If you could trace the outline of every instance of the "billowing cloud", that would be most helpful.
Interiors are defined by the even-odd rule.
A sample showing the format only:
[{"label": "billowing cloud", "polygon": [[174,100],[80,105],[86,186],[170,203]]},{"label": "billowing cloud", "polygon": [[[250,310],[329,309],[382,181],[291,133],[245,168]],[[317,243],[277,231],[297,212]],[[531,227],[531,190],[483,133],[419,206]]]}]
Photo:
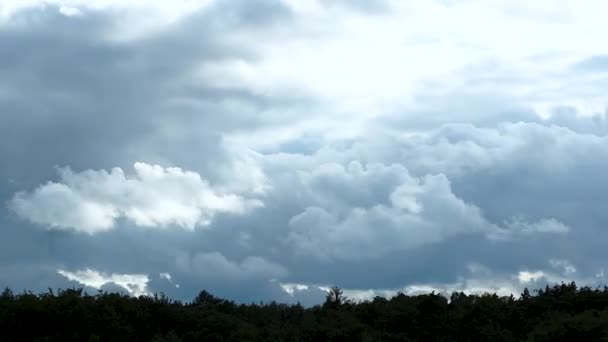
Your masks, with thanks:
[{"label": "billowing cloud", "polygon": [[[188,300],[202,289],[243,301],[274,299],[312,304],[322,300],[326,286],[340,285],[353,297],[432,290],[495,291],[505,294],[564,280],[596,285],[606,282],[607,197],[608,135],[606,49],[596,43],[608,34],[603,1],[487,1],[391,0],[375,2],[309,0],[220,1],[10,0],[0,3],[0,202],[0,253],[1,285],[38,290],[76,284],[139,293],[160,291]],[[129,281],[114,275],[150,275]]]},{"label": "billowing cloud", "polygon": [[571,229],[556,219],[541,219],[536,222],[528,222],[515,217],[501,224],[494,224],[485,219],[480,208],[463,200],[454,194],[449,180],[444,174],[428,175],[421,177],[412,177],[404,166],[397,164],[386,166],[379,164],[371,164],[364,166],[359,162],[350,162],[347,167],[337,164],[323,164],[309,172],[300,172],[300,177],[316,203],[291,219],[289,223],[290,231],[287,241],[301,253],[316,256],[323,259],[331,257],[354,259],[377,257],[398,250],[404,250],[438,242],[459,234],[479,234],[492,238],[516,238],[523,235],[544,233],[549,234],[566,234]]},{"label": "billowing cloud", "polygon": [[[366,171],[360,163],[354,162],[349,165],[348,170],[336,165],[332,167],[321,166],[321,171],[312,171],[318,179],[308,180],[321,186],[311,188],[311,192],[323,197],[327,208],[339,206],[342,198],[347,201],[365,200],[366,192],[370,189],[381,191],[381,187],[375,185],[384,182],[396,182],[397,186],[385,198],[370,196],[371,203],[366,206],[362,203],[349,203],[342,209],[326,209],[319,207],[310,207],[292,218],[289,224],[291,231],[288,238],[299,252],[323,257],[356,258],[375,257],[401,249],[407,249],[443,240],[455,234],[464,233],[490,233],[496,228],[484,220],[478,208],[464,202],[452,193],[449,181],[444,175],[429,175],[422,178],[411,177],[403,166],[385,167],[381,165],[371,165]],[[364,192],[357,197],[359,191]]]},{"label": "billowing cloud", "polygon": [[263,205],[259,200],[247,199],[235,194],[221,192],[215,189],[197,173],[174,167],[165,168],[138,162],[134,164],[134,175],[127,175],[121,168],[115,168],[108,172],[104,170],[91,170],[75,173],[69,169],[60,169],[60,182],[50,182],[40,186],[31,193],[23,192],[17,193],[8,206],[21,217],[53,229],[62,229],[71,228],[91,234],[112,229],[117,218],[123,217],[139,227],[164,227],[172,225],[192,230],[197,226],[207,226],[217,213],[226,213],[241,214],[248,210]]}]

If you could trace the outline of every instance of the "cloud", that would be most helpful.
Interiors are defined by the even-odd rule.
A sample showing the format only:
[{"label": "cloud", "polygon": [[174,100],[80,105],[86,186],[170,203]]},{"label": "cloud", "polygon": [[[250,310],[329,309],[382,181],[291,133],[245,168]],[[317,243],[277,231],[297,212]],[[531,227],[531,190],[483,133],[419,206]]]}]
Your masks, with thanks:
[{"label": "cloud", "polygon": [[[36,10],[49,11],[56,11],[68,17],[79,16],[102,11],[113,11],[117,17],[112,26],[118,31],[110,35],[112,38],[122,40],[142,37],[152,32],[158,32],[158,28],[172,24],[198,10],[203,9],[213,3],[213,0],[190,1],[186,0],[175,1],[170,4],[160,1],[127,1],[105,0],[86,1],[80,0],[6,0],[0,7],[0,25],[8,23],[17,16],[26,11]],[[137,11],[148,14],[142,17],[137,17],[132,14]],[[129,19],[131,25],[122,24],[120,19]]]},{"label": "cloud", "polygon": [[304,284],[303,284],[282,283],[280,285],[283,290],[288,294],[292,296],[293,296],[296,291],[304,291],[309,289],[309,286]]},{"label": "cloud", "polygon": [[198,277],[214,279],[222,279],[227,280],[236,279],[261,278],[267,280],[271,280],[285,277],[288,271],[282,266],[258,256],[248,256],[239,262],[234,262],[229,260],[219,252],[215,251],[213,252],[198,253],[192,256],[180,256],[177,261],[179,269],[183,272],[190,273]]},{"label": "cloud", "polygon": [[311,195],[317,202],[317,206],[311,206],[291,219],[289,223],[290,232],[286,241],[300,253],[321,258],[356,259],[377,258],[395,251],[410,249],[439,242],[458,235],[477,234],[491,238],[515,238],[522,235],[555,233],[560,234],[568,233],[571,229],[555,219],[542,219],[537,222],[526,222],[521,219],[514,219],[504,225],[494,224],[485,218],[480,208],[459,198],[453,191],[449,180],[445,174],[430,174],[420,177],[411,176],[406,168],[397,164],[387,166],[380,164],[363,165],[355,160],[346,168],[338,164],[323,164],[309,172],[301,172],[300,176]]},{"label": "cloud", "polygon": [[357,10],[367,14],[372,13],[382,13],[386,14],[390,10],[390,6],[388,2],[384,1],[376,1],[372,2],[360,0],[320,0],[320,3],[324,5],[329,7],[338,6],[343,6],[347,8]]},{"label": "cloud", "polygon": [[76,16],[81,16],[82,14],[82,13],[78,8],[63,6],[61,6],[59,10],[60,13],[69,17]]},{"label": "cloud", "polygon": [[537,222],[529,223],[521,222],[518,218],[513,221],[508,223],[507,225],[509,229],[521,231],[522,234],[541,233],[555,233],[559,234],[568,233],[571,228],[558,221],[554,219],[544,219]]},{"label": "cloud", "polygon": [[[520,270],[511,274],[498,272],[478,263],[470,263],[462,276],[457,281],[446,283],[433,282],[425,283],[414,283],[398,288],[378,288],[372,289],[342,288],[344,294],[347,298],[357,301],[371,300],[377,296],[389,298],[399,294],[412,295],[427,294],[433,292],[441,294],[449,298],[453,292],[462,292],[466,294],[476,294],[495,293],[501,296],[513,296],[517,299],[526,287],[530,290],[542,289],[547,285],[551,286],[563,282],[576,281],[579,286],[585,284],[593,287],[605,279],[603,274],[596,274],[595,279],[573,276],[572,271],[573,266],[566,260],[559,260],[557,264],[567,264],[570,268],[557,273],[553,270]],[[284,291],[295,300],[299,298],[305,298],[319,290],[325,293],[329,290],[329,285],[307,284],[288,284],[282,284]],[[553,260],[549,263],[553,266],[557,263]]]},{"label": "cloud", "polygon": [[568,260],[552,259],[548,261],[552,267],[558,270],[561,270],[564,275],[568,275],[576,273],[577,271],[576,267],[569,262]]},{"label": "cloud", "polygon": [[[289,226],[291,230],[287,240],[301,253],[310,254],[320,257],[355,258],[377,257],[395,250],[411,248],[440,241],[455,234],[470,233],[489,233],[495,228],[483,219],[478,208],[464,202],[453,194],[448,179],[443,175],[429,175],[422,178],[411,177],[404,167],[395,165],[391,167],[380,165],[370,165],[366,170],[359,162],[352,162],[347,169],[335,165],[330,168],[323,165],[312,171],[313,179],[307,181],[321,186],[317,187],[313,185],[311,191],[327,200],[323,204],[331,208],[310,207],[290,220]],[[358,200],[356,191],[371,189],[382,191],[377,185],[384,181],[397,182],[396,186],[390,190],[389,198],[373,197],[374,203],[368,206],[360,206],[355,203],[350,204],[342,210],[331,210],[343,199],[347,201]],[[348,193],[346,189],[351,189],[352,193]]]},{"label": "cloud", "polygon": [[73,272],[59,269],[57,273],[65,277],[71,281],[74,281],[89,287],[100,290],[106,288],[116,290],[116,286],[134,296],[146,295],[150,294],[147,287],[149,280],[148,275],[142,274],[119,274],[113,273],[108,275],[92,269],[86,269]]},{"label": "cloud", "polygon": [[[148,274],[148,287],[188,301],[202,288],[242,301],[275,299],[313,303],[323,301],[322,287],[337,284],[359,296],[386,291],[433,289],[520,289],[519,275],[542,275],[525,284],[530,287],[564,279],[599,285],[604,280],[606,227],[604,170],[608,168],[605,51],[598,43],[607,34],[602,2],[550,1],[381,1],[372,5],[358,1],[132,1],[96,0],[9,1],[0,4],[0,198],[11,205],[0,209],[0,267],[3,285],[44,290],[47,285],[72,286],[57,270],[105,270],[119,274]],[[309,290],[292,286],[292,296],[280,284],[300,284]],[[70,165],[57,177],[53,174],[55,165]]]},{"label": "cloud", "polygon": [[[462,292],[468,294],[473,294],[496,293],[501,296],[508,296],[512,294],[517,298],[525,286],[519,283],[518,277],[522,272],[518,275],[508,275],[496,274],[484,266],[477,264],[472,264],[468,266],[466,274],[456,281],[448,283],[414,283],[398,288],[376,288],[372,289],[350,288],[342,288],[343,292],[346,297],[355,301],[367,301],[372,300],[377,296],[388,298],[395,296],[401,293],[407,295],[414,295],[427,294],[433,292],[449,297],[453,292]],[[304,285],[300,284],[298,288],[288,287],[284,290],[294,298],[303,297],[318,290],[326,294],[330,287],[326,285]]]},{"label": "cloud", "polygon": [[536,271],[532,272],[528,271],[520,271],[517,276],[518,280],[522,283],[528,283],[535,282],[541,279],[546,277],[545,273],[541,271]]},{"label": "cloud", "polygon": [[104,170],[91,170],[75,173],[68,168],[59,170],[61,179],[58,183],[50,182],[40,186],[32,192],[18,192],[9,203],[9,207],[18,215],[35,223],[46,225],[51,229],[70,229],[93,234],[114,228],[116,219],[123,217],[139,227],[159,227],[176,226],[191,230],[198,226],[207,226],[217,213],[242,214],[263,204],[258,200],[244,198],[236,194],[222,193],[216,190],[196,172],[187,171],[174,167],[165,168],[157,165],[149,165],[145,163],[134,163],[134,175],[127,175],[121,168],[115,168],[108,172]]},{"label": "cloud", "polygon": [[166,280],[171,284],[175,286],[175,288],[179,289],[180,285],[174,282],[171,275],[169,273],[163,272],[164,273],[160,273],[159,276],[161,279],[165,279]]},{"label": "cloud", "polygon": [[578,62],[575,66],[578,70],[592,72],[604,72],[608,71],[608,55],[596,55],[582,61]]}]

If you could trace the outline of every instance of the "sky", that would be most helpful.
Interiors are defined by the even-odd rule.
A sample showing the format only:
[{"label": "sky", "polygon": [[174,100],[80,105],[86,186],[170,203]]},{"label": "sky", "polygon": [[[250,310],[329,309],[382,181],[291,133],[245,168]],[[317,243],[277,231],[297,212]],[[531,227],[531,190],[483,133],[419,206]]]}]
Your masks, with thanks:
[{"label": "sky", "polygon": [[4,0],[0,4],[0,284],[18,291],[76,287],[141,295],[162,292],[176,299],[191,300],[201,289],[239,302],[268,301],[320,303],[328,286],[337,285],[352,299],[431,291],[497,292],[505,295],[564,281],[593,286],[608,284],[608,181],[608,44],[607,2],[598,0],[377,0],[174,0]]}]

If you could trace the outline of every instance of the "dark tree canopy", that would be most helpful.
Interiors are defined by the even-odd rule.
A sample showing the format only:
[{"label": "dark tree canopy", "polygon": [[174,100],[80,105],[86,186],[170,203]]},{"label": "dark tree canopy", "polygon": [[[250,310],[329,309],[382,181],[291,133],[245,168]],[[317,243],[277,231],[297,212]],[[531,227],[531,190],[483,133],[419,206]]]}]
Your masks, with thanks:
[{"label": "dark tree canopy", "polygon": [[0,342],[13,341],[452,341],[608,341],[608,288],[577,287],[574,283],[556,285],[531,292],[526,289],[517,299],[513,296],[501,297],[495,294],[469,295],[461,292],[453,293],[448,297],[434,293],[412,296],[401,293],[391,298],[376,297],[369,301],[355,302],[346,298],[339,287],[331,287],[323,304],[309,308],[278,303],[240,304],[216,297],[204,290],[191,302],[185,303],[173,300],[163,295],[132,297],[121,294],[102,292],[92,295],[85,293],[80,289],[52,290],[42,294],[25,293],[17,294],[6,288],[0,295]]}]

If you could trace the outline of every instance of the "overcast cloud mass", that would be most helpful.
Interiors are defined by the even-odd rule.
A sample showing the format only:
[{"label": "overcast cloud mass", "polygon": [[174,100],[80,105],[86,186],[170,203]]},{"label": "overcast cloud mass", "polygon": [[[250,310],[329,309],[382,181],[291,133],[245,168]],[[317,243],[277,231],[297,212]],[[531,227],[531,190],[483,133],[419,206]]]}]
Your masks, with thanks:
[{"label": "overcast cloud mass", "polygon": [[436,290],[494,291],[519,294],[523,288],[570,280],[590,286],[608,284],[608,181],[608,55],[606,1],[542,0],[390,0],[382,1],[328,0],[132,0],[3,0],[0,9],[0,286],[38,291],[53,287],[81,287],[139,294],[162,292],[179,299],[192,299],[202,289],[239,301],[275,300],[313,304],[321,301],[326,287],[338,284],[352,298]]}]

